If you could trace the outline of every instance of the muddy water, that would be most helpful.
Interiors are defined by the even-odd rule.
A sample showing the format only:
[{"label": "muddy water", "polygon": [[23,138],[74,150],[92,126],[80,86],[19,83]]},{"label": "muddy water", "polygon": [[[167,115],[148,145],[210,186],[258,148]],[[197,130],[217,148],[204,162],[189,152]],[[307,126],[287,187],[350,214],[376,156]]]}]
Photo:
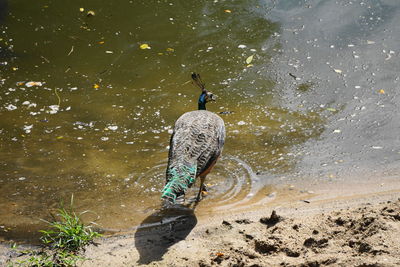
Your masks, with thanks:
[{"label": "muddy water", "polygon": [[[1,111],[0,192],[0,223],[8,236],[24,235],[27,228],[34,232],[39,225],[38,218],[46,218],[49,210],[58,206],[61,200],[65,202],[74,194],[76,209],[89,209],[100,217],[99,223],[103,228],[124,229],[139,224],[150,212],[159,207],[159,197],[164,181],[169,137],[174,121],[184,112],[196,109],[199,92],[189,81],[190,73],[194,71],[200,72],[209,89],[219,96],[217,103],[209,104],[209,111],[229,113],[222,115],[227,127],[227,139],[223,157],[209,178],[210,190],[210,203],[233,203],[256,195],[268,182],[256,177],[255,173],[268,170],[272,173],[288,172],[296,163],[290,151],[292,146],[318,136],[322,129],[322,120],[317,112],[297,112],[280,106],[278,97],[273,95],[274,79],[263,74],[271,57],[276,54],[280,44],[274,37],[280,29],[280,25],[265,18],[265,12],[272,7],[271,3],[240,1],[234,3],[199,1],[195,3],[160,1],[156,2],[134,1],[119,3],[107,1],[88,1],[83,6],[73,1],[67,6],[59,2],[50,1],[30,3],[14,1],[8,3],[7,15],[2,25]],[[146,43],[149,49],[140,49]],[[88,11],[93,11],[92,16],[87,16]],[[252,55],[252,62],[245,62]]]},{"label": "muddy water", "polygon": [[[208,105],[208,110],[221,113],[227,127],[227,136],[224,154],[208,178],[210,193],[198,207],[197,213],[230,209],[252,203],[263,203],[280,193],[273,185],[287,177],[297,177],[314,172],[330,175],[324,168],[342,161],[353,167],[352,155],[358,150],[349,150],[356,136],[349,131],[348,138],[336,139],[349,128],[334,126],[352,114],[354,96],[361,97],[346,89],[358,76],[344,75],[347,67],[359,64],[348,60],[328,68],[326,61],[335,62],[346,57],[345,45],[357,43],[327,35],[322,38],[317,26],[319,17],[313,13],[326,14],[332,8],[339,10],[370,10],[364,5],[337,4],[333,7],[326,1],[301,2],[283,1],[278,5],[273,1],[125,1],[121,3],[110,1],[87,1],[84,6],[73,0],[66,6],[60,2],[49,1],[39,2],[10,1],[1,24],[2,31],[0,45],[1,64],[0,119],[0,223],[2,236],[15,239],[33,236],[37,228],[41,228],[39,218],[48,218],[48,211],[59,206],[60,201],[68,202],[73,193],[77,210],[92,210],[86,220],[101,218],[96,222],[106,229],[132,229],[159,207],[159,195],[164,183],[169,137],[174,122],[182,113],[196,109],[199,92],[189,81],[190,73],[195,70],[201,74],[209,90],[219,96],[217,102]],[[379,152],[382,144],[365,146]],[[341,31],[335,28],[330,31],[340,36]],[[343,148],[338,157],[337,148]],[[245,62],[252,55],[252,62]],[[381,10],[376,5],[371,8]]]}]

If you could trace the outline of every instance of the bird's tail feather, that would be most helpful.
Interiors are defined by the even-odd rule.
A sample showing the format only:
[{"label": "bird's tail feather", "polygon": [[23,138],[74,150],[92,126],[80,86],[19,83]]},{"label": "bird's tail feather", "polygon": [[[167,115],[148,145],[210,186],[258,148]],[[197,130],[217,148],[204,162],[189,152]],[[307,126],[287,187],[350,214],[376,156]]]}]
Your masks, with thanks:
[{"label": "bird's tail feather", "polygon": [[185,194],[186,190],[195,182],[197,166],[195,164],[190,166],[182,166],[171,168],[169,172],[171,178],[169,180],[162,191],[162,195],[161,198],[167,200],[172,203],[175,203],[177,197],[181,195]]}]

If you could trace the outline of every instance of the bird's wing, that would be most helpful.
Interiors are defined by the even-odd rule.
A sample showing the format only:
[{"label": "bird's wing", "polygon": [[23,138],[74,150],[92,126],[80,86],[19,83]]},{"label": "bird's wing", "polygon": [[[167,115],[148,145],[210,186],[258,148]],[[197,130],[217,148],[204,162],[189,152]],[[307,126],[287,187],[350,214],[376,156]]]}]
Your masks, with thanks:
[{"label": "bird's wing", "polygon": [[207,169],[218,157],[221,153],[225,135],[223,121],[216,115],[210,112],[194,112],[185,113],[176,122],[173,135],[170,143],[169,162],[167,170],[167,182],[169,178],[168,169],[181,165],[189,165],[195,163],[197,164],[197,175],[198,175]]}]

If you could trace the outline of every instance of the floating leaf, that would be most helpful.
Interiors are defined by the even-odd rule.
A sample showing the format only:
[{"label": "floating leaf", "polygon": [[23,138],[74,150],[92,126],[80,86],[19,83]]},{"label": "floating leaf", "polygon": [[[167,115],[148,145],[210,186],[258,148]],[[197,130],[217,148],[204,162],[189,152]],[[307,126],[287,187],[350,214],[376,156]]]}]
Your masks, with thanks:
[{"label": "floating leaf", "polygon": [[232,11],[228,9],[224,10],[225,13],[232,13]]},{"label": "floating leaf", "polygon": [[335,72],[341,74],[342,72],[342,70],[338,69],[334,69]]},{"label": "floating leaf", "polygon": [[384,89],[380,89],[378,92],[380,93],[378,94],[385,94],[385,93]]},{"label": "floating leaf", "polygon": [[94,84],[93,87],[93,88],[98,89],[100,86],[98,84]]},{"label": "floating leaf", "polygon": [[119,127],[115,125],[111,125],[107,127],[109,129],[113,131],[117,130],[118,128]]},{"label": "floating leaf", "polygon": [[246,63],[249,64],[253,61],[254,55],[249,56],[246,60]]},{"label": "floating leaf", "polygon": [[95,12],[91,10],[87,12],[87,15],[88,17],[95,16]]},{"label": "floating leaf", "polygon": [[334,112],[338,111],[334,108],[327,108],[326,110],[333,112]]},{"label": "floating leaf", "polygon": [[84,8],[79,8],[80,13],[81,12],[84,12]]},{"label": "floating leaf", "polygon": [[99,41],[98,43],[100,44],[104,44],[106,42],[104,41]]},{"label": "floating leaf", "polygon": [[167,48],[166,51],[169,52],[173,52],[176,51],[172,48]]},{"label": "floating leaf", "polygon": [[151,47],[147,44],[145,43],[140,45],[140,49],[151,49]]},{"label": "floating leaf", "polygon": [[31,82],[28,82],[24,85],[27,87],[37,86],[41,86],[44,84],[41,82],[29,81]]}]

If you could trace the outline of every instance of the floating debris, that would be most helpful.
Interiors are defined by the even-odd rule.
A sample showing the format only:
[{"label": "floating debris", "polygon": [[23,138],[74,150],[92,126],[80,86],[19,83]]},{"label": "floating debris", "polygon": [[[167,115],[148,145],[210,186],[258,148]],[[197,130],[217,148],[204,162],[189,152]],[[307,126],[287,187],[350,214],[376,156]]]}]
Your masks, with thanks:
[{"label": "floating debris", "polygon": [[38,105],[36,103],[32,103],[29,101],[25,101],[21,104],[24,105],[28,106],[28,108],[35,107]]},{"label": "floating debris", "polygon": [[118,128],[118,126],[114,125],[110,125],[112,126],[108,126],[107,128],[113,131],[117,130]]},{"label": "floating debris", "polygon": [[139,46],[139,48],[144,50],[145,49],[151,49],[151,47],[146,43],[142,44]]},{"label": "floating debris", "polygon": [[339,74],[343,73],[342,72],[342,70],[338,69],[334,69],[335,72]]},{"label": "floating debris", "polygon": [[56,114],[59,110],[59,105],[51,105],[49,106],[50,110],[50,111],[47,112],[51,114]]},{"label": "floating debris", "polygon": [[95,16],[95,12],[91,10],[87,12],[87,17],[90,17]]},{"label": "floating debris", "polygon": [[41,86],[44,84],[41,82],[29,81],[31,82],[27,82],[25,85],[26,87]]},{"label": "floating debris", "polygon": [[249,56],[246,60],[246,63],[249,64],[253,61],[254,55]]},{"label": "floating debris", "polygon": [[15,105],[11,104],[10,104],[4,108],[8,109],[6,110],[12,111],[17,109],[17,107]]},{"label": "floating debris", "polygon": [[[67,56],[71,55],[74,50],[74,46],[72,46],[71,49],[67,55]],[[67,71],[66,70],[66,72],[67,72]]]},{"label": "floating debris", "polygon": [[298,79],[298,77],[291,73],[289,73],[289,77],[290,76],[296,80]]},{"label": "floating debris", "polygon": [[33,123],[32,125],[24,125],[23,130],[26,132],[24,133],[28,133],[26,134],[30,133],[33,127]]}]

